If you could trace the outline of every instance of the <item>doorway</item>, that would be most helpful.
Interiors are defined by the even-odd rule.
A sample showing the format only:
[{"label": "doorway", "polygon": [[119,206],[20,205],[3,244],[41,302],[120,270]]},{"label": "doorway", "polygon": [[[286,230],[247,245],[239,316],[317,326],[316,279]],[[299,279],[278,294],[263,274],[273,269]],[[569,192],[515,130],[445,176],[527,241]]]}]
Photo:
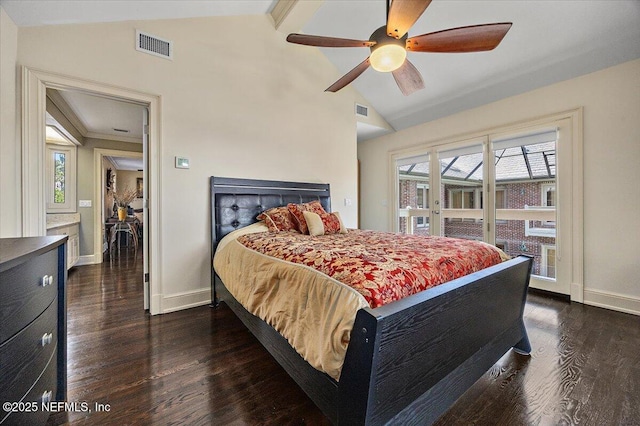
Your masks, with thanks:
[{"label": "doorway", "polygon": [[[23,66],[23,168],[23,236],[37,236],[46,234],[46,219],[44,203],[44,128],[46,105],[46,88],[76,91],[103,97],[141,104],[148,108],[148,157],[147,178],[149,215],[146,224],[146,235],[154,237],[156,247],[152,247],[148,242],[151,238],[145,238],[144,249],[146,254],[145,267],[149,272],[145,275],[148,279],[149,309],[151,314],[161,313],[159,292],[160,275],[159,262],[160,238],[158,238],[159,226],[160,181],[159,177],[160,163],[159,157],[160,125],[160,97],[113,86],[35,70]],[[94,182],[100,182],[101,176],[94,176]]]},{"label": "doorway", "polygon": [[[95,148],[93,161],[96,177],[95,197],[100,207],[94,210],[94,223],[101,223],[100,227],[95,228],[94,245],[94,251],[103,254],[102,261],[109,261],[113,266],[115,258],[120,258],[121,244],[124,235],[128,248],[130,244],[134,246],[136,252],[141,248],[143,263],[142,277],[144,297],[143,301],[144,309],[150,309],[150,291],[148,283],[149,271],[148,243],[149,239],[144,223],[148,223],[147,194],[147,186],[148,176],[144,152],[121,151],[109,149]],[[119,188],[136,186],[139,197],[130,203],[124,223],[120,225],[114,206],[113,200],[108,194],[113,188],[114,181],[119,183]],[[113,227],[118,227],[119,232],[113,232]]]}]

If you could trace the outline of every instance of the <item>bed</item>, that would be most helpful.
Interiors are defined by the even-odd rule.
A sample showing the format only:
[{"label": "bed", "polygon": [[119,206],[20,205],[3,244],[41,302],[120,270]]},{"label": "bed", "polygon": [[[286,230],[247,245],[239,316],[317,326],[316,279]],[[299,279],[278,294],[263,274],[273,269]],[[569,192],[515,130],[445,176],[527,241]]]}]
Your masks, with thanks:
[{"label": "bed", "polygon": [[339,381],[313,367],[269,324],[249,312],[234,298],[213,268],[213,255],[221,239],[227,234],[256,222],[258,214],[269,208],[288,204],[318,201],[330,212],[330,187],[325,184],[303,183],[211,177],[212,306],[226,303],[277,361],[334,424],[430,424],[439,418],[461,395],[511,348],[522,354],[528,354],[531,349],[522,319],[532,262],[530,257],[521,256],[374,309],[365,307],[357,311],[340,376]]}]

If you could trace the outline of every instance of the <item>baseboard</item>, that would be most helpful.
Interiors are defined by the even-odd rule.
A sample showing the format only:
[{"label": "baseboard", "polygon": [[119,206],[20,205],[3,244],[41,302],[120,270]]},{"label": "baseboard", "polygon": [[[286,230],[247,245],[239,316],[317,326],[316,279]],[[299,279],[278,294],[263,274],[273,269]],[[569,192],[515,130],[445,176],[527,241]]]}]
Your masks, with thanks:
[{"label": "baseboard", "polygon": [[636,315],[640,315],[640,298],[632,297],[609,292],[591,290],[585,289],[584,292],[584,304],[600,307],[622,312]]},{"label": "baseboard", "polygon": [[536,294],[548,297],[567,302],[571,301],[570,297],[571,296],[560,293],[550,291],[536,288],[529,287],[528,292],[532,294]]},{"label": "baseboard", "polygon": [[575,302],[584,303],[584,294],[583,287],[584,287],[582,283],[572,283],[571,286],[571,300]]},{"label": "baseboard", "polygon": [[150,296],[150,307],[149,311],[151,315],[157,315],[162,313],[161,308],[160,310],[162,300],[162,296],[158,294],[154,294]]},{"label": "baseboard", "polygon": [[163,296],[161,300],[161,313],[167,313],[190,308],[209,304],[211,301],[211,289],[209,287],[203,289]]},{"label": "baseboard", "polygon": [[97,255],[83,255],[85,256],[80,256],[78,262],[73,266],[78,266],[94,264],[101,263],[102,261],[101,254],[99,260],[96,259]]}]

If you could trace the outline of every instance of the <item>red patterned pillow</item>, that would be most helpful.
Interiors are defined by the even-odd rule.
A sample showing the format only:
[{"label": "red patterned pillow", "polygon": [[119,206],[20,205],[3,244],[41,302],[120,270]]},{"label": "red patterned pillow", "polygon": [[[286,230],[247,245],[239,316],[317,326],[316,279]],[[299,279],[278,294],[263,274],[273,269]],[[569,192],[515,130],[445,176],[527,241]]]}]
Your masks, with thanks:
[{"label": "red patterned pillow", "polygon": [[272,208],[263,212],[257,216],[257,220],[264,220],[270,232],[291,231],[297,231],[292,215],[286,206]]},{"label": "red patterned pillow", "polygon": [[287,207],[293,216],[294,222],[298,231],[303,234],[309,234],[308,229],[306,221],[303,214],[304,211],[309,211],[318,214],[325,214],[327,213],[324,209],[319,201],[316,200],[308,203],[298,204],[289,203]]},{"label": "red patterned pillow", "polygon": [[310,235],[315,236],[342,233],[348,233],[342,222],[338,212],[318,214],[307,211],[303,212],[307,224]]}]

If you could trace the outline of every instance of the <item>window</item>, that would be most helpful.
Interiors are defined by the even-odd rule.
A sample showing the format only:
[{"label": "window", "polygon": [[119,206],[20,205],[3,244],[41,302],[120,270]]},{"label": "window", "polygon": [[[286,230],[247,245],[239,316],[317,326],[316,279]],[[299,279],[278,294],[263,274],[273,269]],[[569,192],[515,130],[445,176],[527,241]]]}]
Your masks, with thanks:
[{"label": "window", "polygon": [[[507,209],[507,192],[505,188],[498,187],[495,191],[495,210],[502,209]],[[496,224],[505,224],[508,222],[503,219],[495,219]]]},{"label": "window", "polygon": [[484,213],[480,206],[480,192],[482,188],[484,172],[483,165],[483,140],[474,140],[468,145],[438,151],[438,156],[440,160],[440,194],[446,196],[443,204],[445,208],[441,210],[442,232],[444,236],[472,239],[478,239],[482,232],[481,226],[470,228],[466,226],[461,226],[461,223],[470,223],[481,222]]},{"label": "window", "polygon": [[46,179],[47,185],[47,213],[76,212],[76,146],[67,146],[48,144],[46,145],[47,161],[47,175]]},{"label": "window", "polygon": [[[545,182],[540,185],[541,200],[539,206],[531,206],[525,205],[525,209],[533,209],[549,211],[555,213],[556,205],[556,182]],[[557,223],[553,220],[540,220],[536,221],[525,221],[525,236],[555,237],[556,233],[555,224]]]},{"label": "window", "polygon": [[495,195],[495,208],[498,209],[505,209],[507,208],[506,197],[506,190],[503,188],[496,188]]},{"label": "window", "polygon": [[[506,190],[503,188],[497,188],[495,194],[495,209],[506,209]],[[477,196],[479,200],[479,208],[483,208],[484,206],[483,202],[484,198],[483,190],[477,190]]]},{"label": "window", "polygon": [[[472,188],[464,189],[449,189],[449,203],[448,208],[453,209],[481,209],[482,201],[482,197],[481,190]],[[482,221],[482,219],[458,218],[448,218],[448,222],[456,222],[465,221],[467,222]]]},{"label": "window", "polygon": [[66,161],[67,154],[62,152],[53,152],[53,188],[54,192],[53,203],[56,204],[65,204],[65,197],[66,193],[65,189]]},{"label": "window", "polygon": [[556,276],[555,266],[556,254],[556,247],[548,245],[541,245],[541,251],[540,276],[550,278],[555,278]]},{"label": "window", "polygon": [[[555,208],[556,204],[556,187],[555,182],[551,184],[541,184],[542,194],[541,205],[545,207],[551,207]],[[543,226],[550,226],[555,227],[555,221],[543,221]]]},{"label": "window", "polygon": [[542,205],[552,207],[550,206],[556,207],[556,190],[555,183],[552,184],[545,184],[541,185],[542,191]]},{"label": "window", "polygon": [[[512,256],[523,254],[534,257],[534,272],[531,277],[531,287],[568,294],[572,288],[572,267],[582,265],[581,248],[583,240],[572,238],[575,232],[580,236],[581,226],[575,226],[574,219],[582,226],[582,204],[571,202],[575,189],[582,190],[582,182],[573,171],[574,158],[582,159],[581,133],[575,131],[581,124],[582,111],[578,110],[552,117],[545,124],[538,120],[525,127],[521,123],[516,126],[502,128],[486,135],[479,132],[469,139],[435,141],[422,146],[390,153],[390,171],[395,164],[398,180],[412,180],[429,185],[430,210],[407,209],[404,201],[396,211],[391,211],[392,217],[402,230],[407,217],[423,215],[425,211],[430,213],[430,234],[480,240],[505,247]],[[417,164],[421,158],[431,158],[430,174]],[[549,246],[542,255],[541,245]],[[414,185],[412,195],[416,194]],[[561,257],[563,262],[556,261]]]},{"label": "window", "polygon": [[[428,209],[429,207],[428,198],[429,200],[429,188],[428,184],[417,184],[417,197],[416,201],[417,203],[417,208],[422,209]],[[427,217],[417,216],[417,227],[422,228],[427,227],[428,223]]]},{"label": "window", "polygon": [[420,156],[408,157],[396,160],[396,171],[398,178],[398,231],[403,233],[414,234],[417,230],[422,235],[427,235],[430,233],[429,222],[429,213],[424,211],[429,208],[429,174],[430,170],[429,155],[418,155]]},{"label": "window", "polygon": [[475,189],[457,189],[455,190],[449,190],[450,196],[449,208],[460,209],[470,209],[475,208],[475,202],[474,204],[475,196]]}]

